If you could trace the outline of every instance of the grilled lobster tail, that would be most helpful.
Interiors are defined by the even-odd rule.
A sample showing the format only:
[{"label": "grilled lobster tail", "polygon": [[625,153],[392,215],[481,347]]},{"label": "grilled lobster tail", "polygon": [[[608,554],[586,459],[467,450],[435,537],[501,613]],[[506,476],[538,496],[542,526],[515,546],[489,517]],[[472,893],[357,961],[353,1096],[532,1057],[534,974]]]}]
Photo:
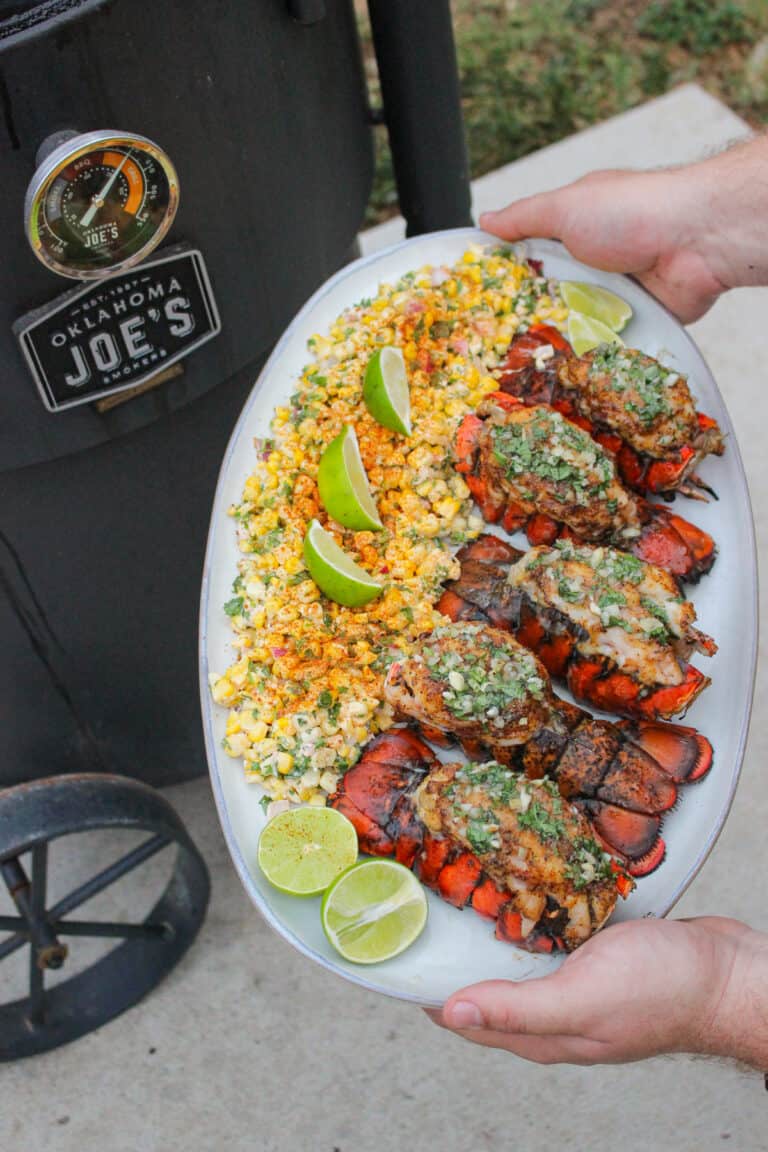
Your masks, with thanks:
[{"label": "grilled lobster tail", "polygon": [[[585,653],[584,639],[590,640],[582,624],[567,611],[573,606],[562,600],[559,608],[554,605],[546,587],[535,599],[530,589],[534,578],[547,570],[540,550],[526,554],[489,533],[464,546],[457,555],[462,567],[458,579],[449,582],[436,607],[452,620],[482,620],[509,633],[537,655],[553,678],[564,681],[575,696],[597,708],[622,715],[653,720],[665,719],[684,713],[709,683],[709,679],[683,658],[678,658],[670,645],[637,638],[634,646],[647,650],[643,669],[645,678],[626,668],[626,633],[621,633],[623,667],[609,657],[605,643],[601,655],[594,654],[595,644]],[[510,570],[529,555],[532,572],[528,585],[510,584]],[[710,637],[689,628],[699,649],[711,655],[717,649]],[[583,565],[590,576],[599,564],[595,557],[611,555],[604,550],[592,553],[593,565]],[[568,547],[561,546],[555,560],[569,556]],[[640,581],[643,571],[635,560],[635,579]],[[667,576],[672,596],[677,590]],[[665,574],[656,573],[657,587]],[[612,585],[613,599],[617,599],[615,580]]]},{"label": "grilled lobster tail", "polygon": [[708,572],[717,556],[714,541],[707,533],[662,506],[653,504],[627,490],[617,477],[615,457],[577,423],[545,405],[525,406],[519,399],[503,392],[496,392],[487,397],[476,413],[466,416],[458,428],[456,444],[456,463],[487,523],[499,523],[508,533],[523,529],[532,545],[551,544],[560,538],[614,544],[690,583]]},{"label": "grilled lobster tail", "polygon": [[700,779],[711,767],[712,751],[707,739],[689,728],[641,720],[616,724],[596,718],[551,694],[544,667],[515,642],[497,629],[471,624],[439,626],[423,643],[418,655],[391,665],[385,684],[385,697],[400,716],[453,735],[472,761],[491,759],[535,781],[546,777],[556,782],[562,796],[587,814],[597,835],[612,853],[623,858],[630,875],[643,876],[656,869],[666,851],[660,835],[662,815],[676,804],[679,784]]},{"label": "grilled lobster tail", "polygon": [[[614,906],[617,890],[626,895],[632,886],[621,870],[593,896],[573,891],[573,885],[554,884],[546,895],[528,890],[523,882],[507,888],[499,878],[500,862],[483,861],[456,838],[431,832],[426,823],[446,801],[456,777],[466,770],[459,765],[441,765],[427,744],[410,729],[390,729],[369,743],[358,763],[346,773],[330,803],[350,819],[357,831],[361,851],[370,855],[391,856],[415,871],[423,883],[457,908],[472,907],[479,915],[496,921],[496,937],[537,953],[574,947],[603,923]],[[562,904],[555,893],[565,890]]]},{"label": "grilled lobster tail", "polygon": [[[693,471],[705,456],[724,452],[723,439],[716,421],[694,409],[685,381],[680,378],[677,384],[685,410],[684,435],[677,431],[677,442],[670,446],[664,444],[670,439],[667,423],[649,433],[641,421],[634,421],[639,433],[633,446],[632,430],[623,425],[632,421],[631,410],[622,405],[619,420],[610,393],[594,395],[588,388],[593,357],[576,358],[569,344],[556,328],[546,325],[533,325],[527,332],[517,335],[511,343],[499,375],[499,389],[528,404],[548,404],[586,430],[615,456],[620,477],[627,486],[642,494],[672,499],[676,491],[700,500],[702,491],[715,495]],[[650,358],[642,357],[643,364],[653,365]]]}]

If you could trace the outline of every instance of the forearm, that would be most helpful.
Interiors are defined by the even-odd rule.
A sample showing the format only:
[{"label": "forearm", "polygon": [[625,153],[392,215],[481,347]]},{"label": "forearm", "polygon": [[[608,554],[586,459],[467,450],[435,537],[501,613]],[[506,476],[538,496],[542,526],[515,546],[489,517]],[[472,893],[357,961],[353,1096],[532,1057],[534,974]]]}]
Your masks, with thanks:
[{"label": "forearm", "polygon": [[712,919],[693,922],[720,937],[723,955],[718,959],[729,966],[729,974],[710,1016],[704,1019],[696,1049],[701,1052],[733,1058],[751,1065],[764,1072],[768,1072],[768,936],[727,920]]}]

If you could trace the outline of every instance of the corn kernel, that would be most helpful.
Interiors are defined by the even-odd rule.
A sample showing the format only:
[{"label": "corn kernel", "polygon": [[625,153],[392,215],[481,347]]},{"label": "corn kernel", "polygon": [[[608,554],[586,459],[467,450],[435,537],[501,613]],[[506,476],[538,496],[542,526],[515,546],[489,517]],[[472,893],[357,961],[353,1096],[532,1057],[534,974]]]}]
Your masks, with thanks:
[{"label": "corn kernel", "polygon": [[217,680],[212,689],[212,695],[215,702],[219,704],[225,703],[233,699],[236,695],[236,688],[227,677],[223,676]]},{"label": "corn kernel", "polygon": [[325,771],[320,775],[319,785],[326,793],[331,794],[335,792],[338,785],[339,778],[339,774],[329,771]]},{"label": "corn kernel", "polygon": [[244,732],[239,732],[231,736],[227,736],[223,744],[224,751],[229,755],[233,757],[241,757],[249,747],[250,743],[248,736]]},{"label": "corn kernel", "polygon": [[417,346],[413,341],[409,341],[403,348],[403,356],[408,361],[412,361],[416,358],[417,352]]},{"label": "corn kernel", "polygon": [[282,775],[287,775],[292,771],[294,763],[294,758],[291,754],[284,752],[279,752],[277,758],[277,770]]},{"label": "corn kernel", "polygon": [[446,497],[437,503],[434,507],[434,511],[441,517],[445,519],[453,518],[458,513],[460,506],[459,501],[452,497]]},{"label": "corn kernel", "polygon": [[260,496],[262,489],[262,481],[260,477],[255,474],[251,474],[245,482],[243,494],[246,500],[255,500]]},{"label": "corn kernel", "polygon": [[253,743],[257,743],[261,741],[265,738],[268,728],[267,724],[261,719],[254,723],[253,727],[249,730],[249,734]]},{"label": "corn kernel", "polygon": [[241,731],[241,727],[239,714],[234,710],[229,713],[226,726],[226,733],[227,737],[231,736]]}]

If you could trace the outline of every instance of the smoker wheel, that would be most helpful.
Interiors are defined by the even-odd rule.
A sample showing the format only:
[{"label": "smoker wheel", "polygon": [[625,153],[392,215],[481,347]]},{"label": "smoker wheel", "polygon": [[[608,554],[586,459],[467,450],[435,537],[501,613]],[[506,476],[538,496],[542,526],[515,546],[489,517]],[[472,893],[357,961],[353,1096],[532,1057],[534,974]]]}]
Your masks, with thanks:
[{"label": "smoker wheel", "polygon": [[[18,916],[0,916],[0,934],[12,934],[0,943],[0,962],[24,946],[29,948],[29,997],[0,1005],[0,1062],[45,1052],[85,1034],[112,1019],[141,999],[171,970],[192,943],[203,920],[211,887],[206,865],[174,809],[159,793],[139,781],[107,774],[79,774],[42,779],[0,791],[0,872],[18,910]],[[148,838],[46,909],[48,845],[63,836],[107,829],[130,829],[150,834]],[[176,849],[175,864],[164,892],[141,924],[68,919],[74,910],[161,851]],[[61,939],[69,937],[119,938],[123,941],[91,966],[52,987],[45,987],[45,972],[63,967],[69,951]],[[31,875],[21,858],[29,852]]]}]

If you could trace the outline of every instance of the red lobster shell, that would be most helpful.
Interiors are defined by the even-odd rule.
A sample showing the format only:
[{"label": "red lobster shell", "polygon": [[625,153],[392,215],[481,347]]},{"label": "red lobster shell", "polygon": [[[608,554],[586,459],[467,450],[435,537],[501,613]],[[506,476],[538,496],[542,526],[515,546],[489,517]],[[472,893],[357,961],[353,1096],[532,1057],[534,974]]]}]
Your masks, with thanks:
[{"label": "red lobster shell", "polygon": [[[615,546],[626,548],[644,561],[665,569],[680,579],[694,583],[711,568],[716,556],[714,540],[705,532],[663,506],[649,503],[639,496],[632,496],[640,529],[639,534],[628,543],[617,541]],[[459,426],[456,443],[456,468],[463,476],[487,523],[500,522],[505,531],[512,532],[523,528],[531,545],[552,544],[556,539],[565,537],[585,541],[562,522],[543,512],[531,512],[513,500],[493,494],[487,473],[489,465],[481,447],[485,420],[475,413],[465,417]],[[485,401],[508,413],[525,406],[520,400],[502,392],[494,392]]]},{"label": "red lobster shell", "polygon": [[459,578],[449,582],[436,607],[452,620],[472,620],[483,621],[512,634],[517,640],[536,654],[553,678],[564,681],[574,696],[599,709],[627,716],[650,720],[666,719],[684,712],[710,682],[706,676],[690,664],[684,667],[684,678],[679,685],[645,685],[604,657],[585,656],[579,652],[571,621],[551,608],[543,610],[520,591],[507,585],[507,571],[524,554],[495,535],[485,534],[462,548],[456,555],[462,566]]},{"label": "red lobster shell", "polygon": [[[559,367],[565,357],[574,357],[571,347],[561,333],[551,325],[536,324],[513,339],[498,376],[500,390],[516,397],[526,404],[544,403],[554,407],[570,420],[586,430],[615,456],[619,474],[626,485],[640,493],[670,499],[678,492],[701,499],[697,490],[711,491],[693,471],[709,453],[722,454],[723,442],[716,420],[697,411],[698,433],[691,442],[671,452],[659,451],[659,459],[639,452],[613,429],[590,419],[581,403],[578,389],[563,387],[559,377]],[[537,352],[548,345],[555,353],[545,362],[537,363]]]}]

